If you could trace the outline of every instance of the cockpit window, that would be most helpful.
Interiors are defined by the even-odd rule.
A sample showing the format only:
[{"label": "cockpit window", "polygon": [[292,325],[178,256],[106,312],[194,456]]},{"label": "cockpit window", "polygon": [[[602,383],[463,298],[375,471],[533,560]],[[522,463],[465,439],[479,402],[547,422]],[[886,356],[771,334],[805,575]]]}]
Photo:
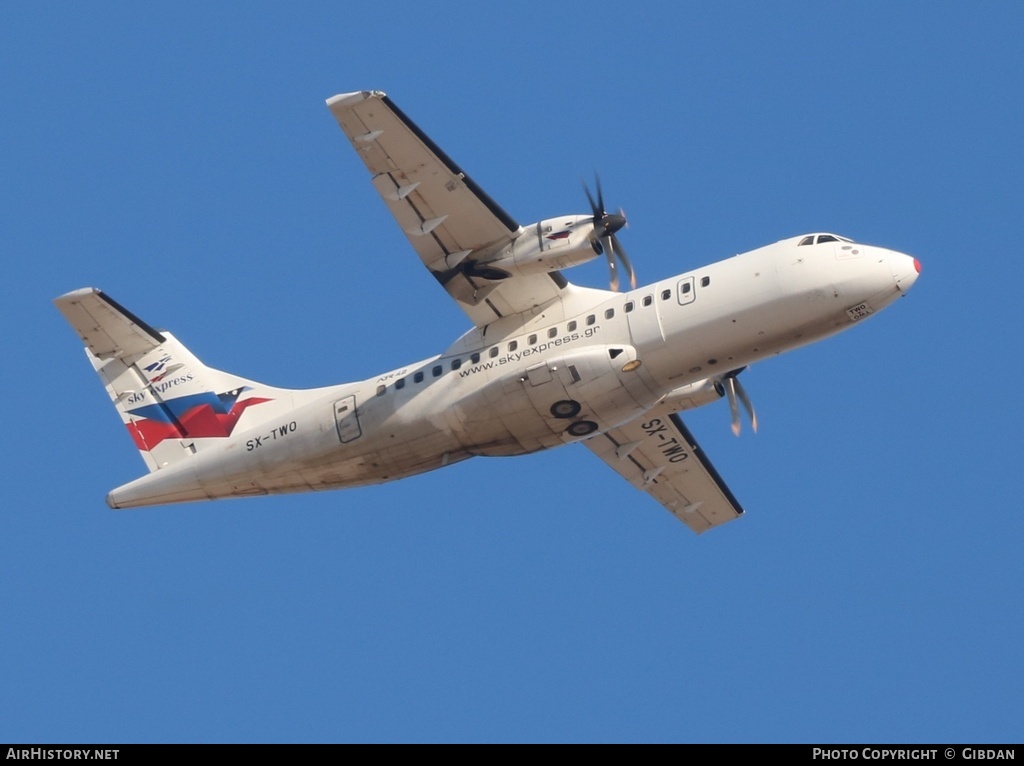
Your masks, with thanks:
[{"label": "cockpit window", "polygon": [[832,242],[844,242],[853,243],[854,241],[848,238],[832,234],[825,233],[814,235],[808,235],[804,237],[799,241],[798,246],[802,246]]}]

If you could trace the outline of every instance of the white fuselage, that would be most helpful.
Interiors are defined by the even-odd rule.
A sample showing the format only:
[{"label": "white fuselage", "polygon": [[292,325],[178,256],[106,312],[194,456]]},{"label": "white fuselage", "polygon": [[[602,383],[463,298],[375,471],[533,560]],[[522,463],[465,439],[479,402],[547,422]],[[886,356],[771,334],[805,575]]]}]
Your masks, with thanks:
[{"label": "white fuselage", "polygon": [[516,455],[569,443],[629,422],[666,398],[680,411],[718,398],[713,385],[731,371],[832,334],[887,306],[909,288],[918,274],[914,258],[891,250],[842,241],[803,246],[795,237],[626,293],[573,288],[565,298],[505,332],[500,321],[468,332],[441,355],[363,381],[296,394],[294,410],[246,431],[244,421],[232,436],[202,450],[191,460],[154,472],[109,493],[108,504],[121,507],[222,497],[328,489],[378,483],[434,469],[477,455]]}]

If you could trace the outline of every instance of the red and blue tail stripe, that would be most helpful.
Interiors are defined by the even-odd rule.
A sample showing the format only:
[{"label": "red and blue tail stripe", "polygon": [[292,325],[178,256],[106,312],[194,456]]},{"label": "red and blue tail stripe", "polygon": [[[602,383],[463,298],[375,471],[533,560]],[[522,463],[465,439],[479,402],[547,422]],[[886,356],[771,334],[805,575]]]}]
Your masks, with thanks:
[{"label": "red and blue tail stripe", "polygon": [[230,436],[243,412],[249,407],[272,400],[259,397],[240,398],[248,386],[219,394],[209,392],[187,395],[155,404],[149,404],[127,412],[133,419],[126,425],[139,450],[151,450],[165,439],[206,438],[226,437]]}]

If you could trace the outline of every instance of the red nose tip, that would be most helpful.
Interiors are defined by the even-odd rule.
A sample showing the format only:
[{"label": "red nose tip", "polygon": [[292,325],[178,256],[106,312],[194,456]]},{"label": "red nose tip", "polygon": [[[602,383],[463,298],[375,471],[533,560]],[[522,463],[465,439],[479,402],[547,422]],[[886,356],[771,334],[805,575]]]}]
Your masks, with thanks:
[{"label": "red nose tip", "polygon": [[918,259],[916,258],[915,257],[913,261],[915,270],[919,275],[921,273],[921,269],[922,269],[921,265]]}]

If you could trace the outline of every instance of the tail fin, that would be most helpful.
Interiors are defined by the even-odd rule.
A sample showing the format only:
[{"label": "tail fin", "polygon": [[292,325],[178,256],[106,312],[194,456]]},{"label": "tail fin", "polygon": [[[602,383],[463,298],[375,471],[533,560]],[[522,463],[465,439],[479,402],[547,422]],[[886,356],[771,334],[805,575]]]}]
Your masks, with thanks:
[{"label": "tail fin", "polygon": [[55,299],[55,304],[83,340],[90,360],[151,472],[186,459],[217,439],[229,437],[240,419],[252,406],[263,405],[246,418],[247,425],[254,425],[277,414],[290,403],[289,391],[270,387],[207,367],[167,331],[157,331],[96,288],[82,288]]}]

